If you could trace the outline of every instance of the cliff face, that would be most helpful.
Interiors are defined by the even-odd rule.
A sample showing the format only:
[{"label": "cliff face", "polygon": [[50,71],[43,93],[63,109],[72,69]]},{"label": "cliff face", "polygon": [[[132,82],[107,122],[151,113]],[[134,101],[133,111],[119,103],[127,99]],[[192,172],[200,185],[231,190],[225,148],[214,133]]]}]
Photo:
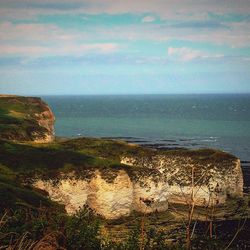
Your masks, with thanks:
[{"label": "cliff face", "polygon": [[47,104],[39,98],[33,97],[6,96],[5,96],[0,96],[0,139],[20,141],[48,142],[54,140],[54,123],[55,119],[53,114],[51,110]]},{"label": "cliff face", "polygon": [[[111,181],[104,178],[101,172],[97,171],[89,179],[85,179],[72,172],[66,175],[61,175],[56,183],[52,179],[48,180],[39,179],[34,182],[34,186],[47,191],[52,199],[65,205],[67,212],[71,214],[74,213],[84,205],[87,205],[97,213],[108,219],[113,219],[128,215],[133,211],[147,213],[164,211],[168,209],[168,203],[176,203],[189,204],[191,201],[191,193],[194,192],[194,201],[197,206],[211,206],[225,203],[228,196],[242,196],[243,184],[243,178],[239,160],[233,156],[216,151],[208,150],[208,152],[192,152],[188,151],[163,154],[156,152],[152,155],[148,156],[121,156],[121,162],[131,167],[134,171],[131,174],[124,166],[124,170],[111,170],[109,175],[117,176]],[[194,153],[198,155],[192,157],[189,155]],[[143,169],[148,169],[147,173],[142,172]]]},{"label": "cliff face", "polygon": [[[200,155],[200,160],[196,156],[191,157],[187,150],[187,154],[158,155],[147,157],[123,157],[121,162],[128,165],[147,168],[154,168],[158,169],[168,188],[168,194],[167,201],[173,203],[181,203],[186,204],[190,202],[192,189],[194,193],[194,201],[196,205],[203,206],[210,206],[225,203],[228,196],[234,197],[243,195],[243,176],[240,164],[240,160],[222,152],[217,152],[221,156],[215,155],[216,156],[210,155],[209,157]],[[192,180],[194,184],[192,186]]]},{"label": "cliff face", "polygon": [[157,183],[149,179],[145,179],[146,185],[143,186],[136,182],[131,181],[130,177],[124,170],[120,170],[113,182],[109,182],[102,177],[99,171],[96,171],[94,176],[89,180],[78,179],[71,173],[71,177],[61,176],[59,182],[54,184],[52,180],[37,180],[34,182],[34,186],[47,191],[52,199],[65,205],[66,210],[69,214],[73,214],[86,204],[98,214],[108,219],[115,219],[120,217],[129,215],[133,211],[144,213],[149,213],[157,211],[164,211],[168,209],[167,192],[166,185],[163,183]]}]

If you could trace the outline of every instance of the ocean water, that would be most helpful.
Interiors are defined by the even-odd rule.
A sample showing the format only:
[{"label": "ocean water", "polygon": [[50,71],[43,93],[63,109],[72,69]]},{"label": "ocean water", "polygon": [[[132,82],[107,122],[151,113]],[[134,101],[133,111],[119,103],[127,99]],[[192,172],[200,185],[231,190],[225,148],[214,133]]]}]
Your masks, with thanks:
[{"label": "ocean water", "polygon": [[119,138],[128,141],[150,146],[161,148],[176,148],[180,147],[197,148],[207,148],[205,147],[217,148],[240,157],[243,163],[249,165],[250,155],[250,95],[244,94],[237,95],[160,95],[100,96],[44,96],[45,101],[50,105],[56,117],[56,122],[55,127],[57,136],[72,137],[86,136],[91,137],[98,137]]}]

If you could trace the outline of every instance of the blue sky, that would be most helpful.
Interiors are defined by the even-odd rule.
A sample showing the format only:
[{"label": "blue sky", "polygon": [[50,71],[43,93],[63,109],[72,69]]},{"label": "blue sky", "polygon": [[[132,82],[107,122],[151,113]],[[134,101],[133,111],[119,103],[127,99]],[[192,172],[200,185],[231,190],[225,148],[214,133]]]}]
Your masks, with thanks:
[{"label": "blue sky", "polygon": [[0,93],[28,95],[95,94],[147,94],[180,93],[250,93],[250,4],[249,0],[143,0],[53,0],[0,0]]}]

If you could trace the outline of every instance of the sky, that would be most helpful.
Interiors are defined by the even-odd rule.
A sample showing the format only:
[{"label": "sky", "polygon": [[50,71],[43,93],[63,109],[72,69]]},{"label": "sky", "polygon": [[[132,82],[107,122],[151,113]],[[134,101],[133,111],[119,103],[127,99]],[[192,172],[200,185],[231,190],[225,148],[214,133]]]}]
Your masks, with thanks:
[{"label": "sky", "polygon": [[80,0],[0,0],[0,93],[27,95],[60,95],[117,94],[156,94],[215,93],[250,93],[250,0]]}]

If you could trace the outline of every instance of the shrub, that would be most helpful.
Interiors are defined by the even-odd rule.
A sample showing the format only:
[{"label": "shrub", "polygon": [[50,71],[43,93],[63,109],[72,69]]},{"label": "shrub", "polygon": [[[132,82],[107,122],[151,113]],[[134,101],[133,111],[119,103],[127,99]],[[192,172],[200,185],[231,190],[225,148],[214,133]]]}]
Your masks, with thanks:
[{"label": "shrub", "polygon": [[67,219],[65,226],[66,246],[68,250],[73,249],[71,250],[82,249],[88,250],[97,249],[95,250],[101,249],[101,240],[99,236],[99,232],[100,226],[98,219],[95,218],[92,212],[87,209],[89,208],[85,208],[81,210],[80,210],[77,214],[68,218]]}]

